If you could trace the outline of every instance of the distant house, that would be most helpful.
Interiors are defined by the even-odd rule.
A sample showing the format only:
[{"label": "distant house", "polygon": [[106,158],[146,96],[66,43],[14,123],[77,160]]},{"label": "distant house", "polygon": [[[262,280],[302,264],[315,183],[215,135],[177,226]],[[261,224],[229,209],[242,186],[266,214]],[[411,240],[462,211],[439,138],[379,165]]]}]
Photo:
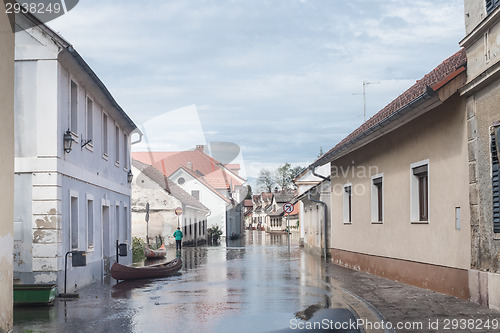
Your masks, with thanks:
[{"label": "distant house", "polygon": [[243,208],[242,204],[247,192],[245,180],[238,175],[240,165],[234,164],[224,165],[207,154],[203,145],[198,145],[195,150],[176,152],[134,152],[133,157],[137,160],[152,165],[207,207],[211,212],[207,219],[208,228],[218,226],[223,232],[223,236],[242,235],[244,229]]},{"label": "distant house", "polygon": [[273,201],[273,194],[270,192],[262,192],[261,194],[252,196],[253,207],[252,218],[252,229],[254,230],[265,231],[269,221],[268,212],[270,211]]},{"label": "distant house", "polygon": [[0,210],[2,213],[2,221],[0,224],[0,242],[2,246],[0,253],[0,270],[2,273],[2,278],[0,278],[0,319],[0,332],[8,332],[12,330],[13,322],[13,300],[12,287],[13,279],[12,252],[14,240],[13,220],[14,214],[14,180],[13,176],[14,168],[14,53],[14,34],[11,29],[10,20],[14,20],[14,14],[8,15],[3,4],[0,7],[0,42],[2,53],[0,60],[1,75],[0,76],[0,115],[1,119],[0,126],[0,169],[2,189],[2,200],[0,200]]},{"label": "distant house", "polygon": [[[130,203],[130,158],[131,134],[138,132],[137,127],[115,100],[95,73],[69,43],[49,28],[30,16],[16,15],[16,24],[24,28],[33,20],[39,25],[16,33],[15,108],[15,161],[14,278],[18,283],[57,283],[59,290],[64,290],[64,276],[67,269],[67,290],[71,291],[102,278],[116,259],[116,242],[128,244],[128,253],[131,254]],[[86,267],[72,267],[72,259],[65,268],[65,254],[80,251],[86,254]],[[121,259],[123,263],[132,262],[130,255]]]},{"label": "distant house", "polygon": [[[467,56],[467,82],[460,92],[466,100],[467,132],[461,140],[466,140],[467,145],[464,149],[468,152],[468,173],[463,176],[468,180],[471,238],[471,269],[469,273],[469,284],[472,301],[500,310],[500,226],[500,182],[499,177],[500,143],[500,71],[498,33],[500,26],[500,1],[490,1],[464,0],[465,18],[465,37],[459,44],[465,48]],[[463,224],[468,223],[467,216],[462,217]]]},{"label": "distant house", "polygon": [[[407,283],[468,299],[469,295],[468,279],[471,261],[471,227],[468,222],[471,212],[469,205],[469,160],[467,143],[465,139],[468,135],[465,98],[459,92],[466,80],[466,61],[465,50],[460,50],[438,66],[312,164],[312,168],[331,163],[331,225],[327,240],[327,254],[336,263]],[[308,207],[321,219],[321,213],[313,203],[306,203],[304,208]],[[310,241],[321,244],[320,239]],[[324,229],[324,223],[318,230]]]},{"label": "distant house", "polygon": [[[132,185],[132,236],[145,239],[147,232],[151,241],[160,235],[166,245],[175,245],[175,240],[172,235],[179,226],[184,234],[183,243],[188,244],[196,244],[205,243],[207,239],[207,220],[210,210],[155,168],[141,162],[132,160],[132,170],[135,176]],[[145,221],[147,204],[149,204],[149,222]],[[182,215],[176,215],[175,208],[182,208]]]}]

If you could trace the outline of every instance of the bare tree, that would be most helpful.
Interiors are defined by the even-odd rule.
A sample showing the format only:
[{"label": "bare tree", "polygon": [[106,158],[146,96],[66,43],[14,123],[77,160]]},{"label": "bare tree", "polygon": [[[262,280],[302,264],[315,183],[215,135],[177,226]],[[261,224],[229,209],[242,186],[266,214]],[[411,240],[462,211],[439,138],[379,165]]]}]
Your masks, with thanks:
[{"label": "bare tree", "polygon": [[275,182],[273,173],[271,170],[267,169],[264,168],[259,171],[259,175],[257,179],[257,185],[259,185],[261,191],[264,191],[271,192],[273,183]]}]

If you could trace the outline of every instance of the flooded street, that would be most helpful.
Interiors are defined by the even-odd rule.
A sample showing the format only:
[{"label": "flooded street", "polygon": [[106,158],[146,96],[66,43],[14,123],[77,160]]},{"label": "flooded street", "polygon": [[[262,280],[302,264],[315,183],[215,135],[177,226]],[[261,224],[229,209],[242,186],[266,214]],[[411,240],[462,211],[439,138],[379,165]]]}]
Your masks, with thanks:
[{"label": "flooded street", "polygon": [[[305,253],[298,245],[298,235],[293,233],[289,247],[286,235],[267,234],[263,232],[248,231],[245,239],[228,246],[183,248],[180,254],[183,261],[183,267],[178,275],[166,278],[144,281],[118,282],[114,280],[97,283],[79,290],[80,299],[69,301],[56,300],[55,306],[47,308],[15,308],[15,332],[164,332],[171,331],[194,332],[253,332],[286,331],[296,328],[307,328],[304,323],[326,319],[338,321],[356,320],[353,311],[364,317],[377,316],[374,312],[354,296],[347,293],[328,277],[327,267],[319,259]],[[169,248],[168,255],[169,260],[176,256],[175,250]]]}]

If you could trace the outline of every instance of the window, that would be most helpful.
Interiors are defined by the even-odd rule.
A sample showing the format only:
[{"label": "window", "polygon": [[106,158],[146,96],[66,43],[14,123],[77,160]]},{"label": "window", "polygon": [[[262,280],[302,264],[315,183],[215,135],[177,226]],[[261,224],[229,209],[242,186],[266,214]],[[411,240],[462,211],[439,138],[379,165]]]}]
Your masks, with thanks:
[{"label": "window", "polygon": [[429,218],[429,201],[428,178],[428,161],[424,161],[422,162],[416,163],[411,166],[411,220],[413,222],[428,222]]},{"label": "window", "polygon": [[486,10],[487,14],[489,14],[500,4],[500,0],[485,0]]},{"label": "window", "polygon": [[383,222],[383,175],[377,175],[372,177],[371,194],[371,222]]},{"label": "window", "polygon": [[179,185],[181,185],[185,183],[185,179],[182,177],[178,178],[178,181],[177,181]]},{"label": "window", "polygon": [[499,164],[500,156],[500,126],[498,126],[493,128],[493,131],[491,139],[492,166],[492,194],[493,198],[492,202],[493,214],[493,228],[495,233],[500,233],[500,162]]},{"label": "window", "polygon": [[343,219],[344,223],[351,223],[352,221],[352,187],[349,183],[348,185],[344,185],[343,202]]},{"label": "window", "polygon": [[128,216],[128,212],[127,207],[124,207],[123,210],[123,239],[121,240],[126,241],[128,240],[129,229]]},{"label": "window", "polygon": [[128,168],[129,163],[128,148],[128,135],[124,133],[123,136],[123,163],[125,168]]},{"label": "window", "polygon": [[103,119],[102,123],[103,129],[102,136],[103,134],[102,143],[103,155],[108,155],[108,117],[107,115],[103,113]]},{"label": "window", "polygon": [[78,248],[78,197],[74,196],[70,196],[70,231],[71,249],[73,250],[77,250]]},{"label": "window", "polygon": [[115,127],[115,160],[118,165],[120,162],[120,131],[118,126],[116,124]]},{"label": "window", "polygon": [[120,208],[118,203],[116,204],[115,205],[115,217],[116,235],[118,241],[119,239],[120,243],[123,239],[122,234],[123,230],[122,229],[124,228],[120,228],[120,218],[119,214]]},{"label": "window", "polygon": [[78,88],[77,84],[73,81],[71,81],[70,88],[70,126],[71,132],[75,133],[76,135],[78,132],[78,100],[77,102],[78,96]]},{"label": "window", "polygon": [[191,194],[196,200],[200,200],[200,191],[198,190],[193,190],[192,189]]},{"label": "window", "polygon": [[[87,103],[86,122],[86,140],[92,140],[93,138],[93,101],[89,98],[87,96]],[[92,142],[89,143],[92,144]]]},{"label": "window", "polygon": [[93,200],[87,200],[87,244],[88,248],[93,248],[94,244],[94,215]]}]

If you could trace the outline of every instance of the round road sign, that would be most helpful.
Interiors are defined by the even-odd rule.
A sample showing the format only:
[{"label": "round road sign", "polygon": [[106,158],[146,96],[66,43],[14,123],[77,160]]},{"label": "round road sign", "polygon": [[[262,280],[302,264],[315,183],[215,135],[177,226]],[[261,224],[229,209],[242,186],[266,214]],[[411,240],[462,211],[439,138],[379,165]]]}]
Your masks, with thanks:
[{"label": "round road sign", "polygon": [[292,212],[294,207],[293,204],[289,203],[286,203],[283,207],[284,212],[289,213],[291,213]]},{"label": "round road sign", "polygon": [[180,215],[183,213],[183,209],[181,207],[177,207],[175,210],[175,214],[179,216]]}]

